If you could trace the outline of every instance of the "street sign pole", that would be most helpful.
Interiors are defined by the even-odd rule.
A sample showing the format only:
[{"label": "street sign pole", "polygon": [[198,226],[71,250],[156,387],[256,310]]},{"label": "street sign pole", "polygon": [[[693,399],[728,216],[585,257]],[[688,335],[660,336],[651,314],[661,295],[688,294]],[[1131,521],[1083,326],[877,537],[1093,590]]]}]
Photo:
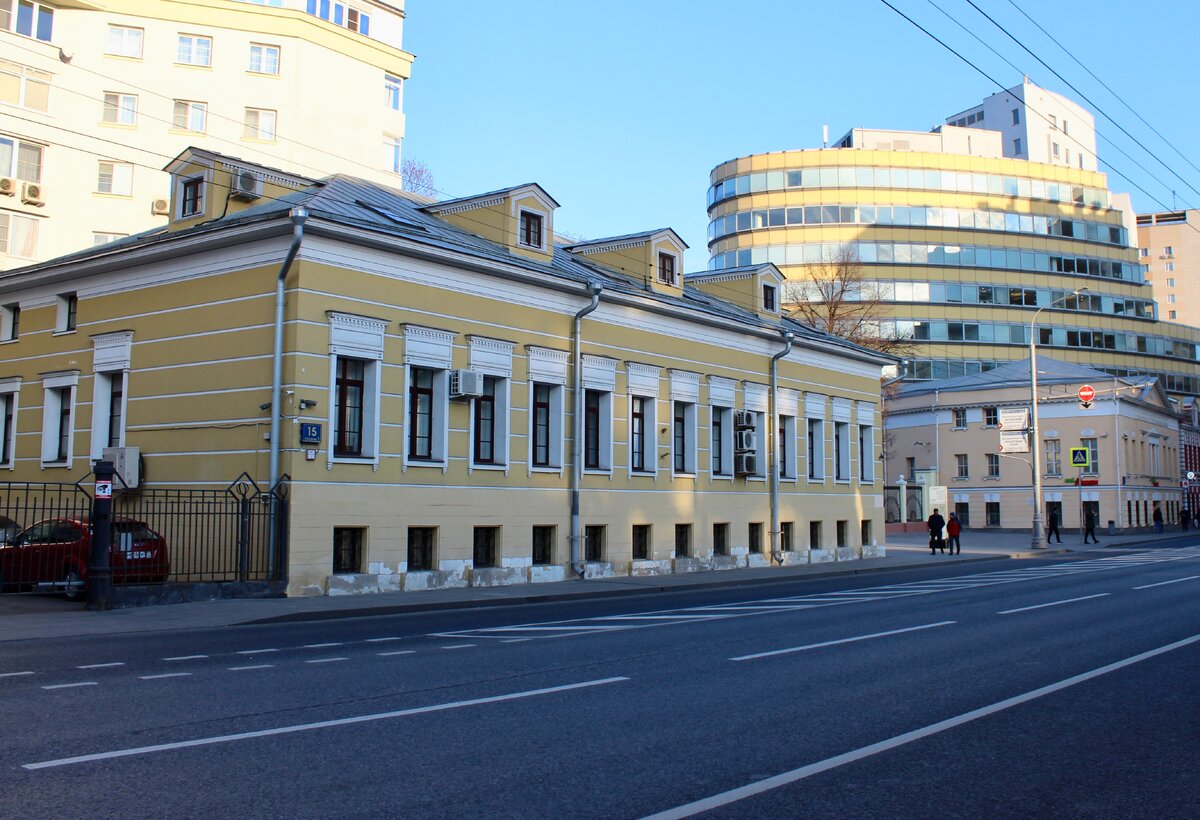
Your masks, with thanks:
[{"label": "street sign pole", "polygon": [[95,488],[91,518],[91,539],[87,588],[87,606],[89,610],[106,610],[111,607],[109,602],[111,578],[110,553],[112,532],[111,519],[112,501],[111,501],[114,466],[112,462],[103,460],[96,463],[94,468]]}]

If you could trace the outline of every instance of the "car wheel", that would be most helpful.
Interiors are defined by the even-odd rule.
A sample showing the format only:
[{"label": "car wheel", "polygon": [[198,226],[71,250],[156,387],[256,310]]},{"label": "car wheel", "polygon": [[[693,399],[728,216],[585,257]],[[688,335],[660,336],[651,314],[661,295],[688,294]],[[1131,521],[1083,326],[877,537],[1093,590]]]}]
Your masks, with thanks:
[{"label": "car wheel", "polygon": [[81,577],[76,569],[72,567],[67,567],[63,574],[63,582],[69,585],[64,594],[67,600],[72,601],[78,601],[83,599],[85,592]]}]

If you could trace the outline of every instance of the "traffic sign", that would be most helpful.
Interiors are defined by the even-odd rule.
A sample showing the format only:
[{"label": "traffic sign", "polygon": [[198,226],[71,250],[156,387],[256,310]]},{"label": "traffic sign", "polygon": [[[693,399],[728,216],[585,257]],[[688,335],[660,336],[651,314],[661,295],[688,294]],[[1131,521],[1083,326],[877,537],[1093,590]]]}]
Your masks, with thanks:
[{"label": "traffic sign", "polygon": [[999,429],[1007,431],[1020,431],[1029,428],[1029,408],[1020,408],[1003,408],[999,410]]},{"label": "traffic sign", "polygon": [[1095,399],[1096,391],[1092,385],[1084,384],[1079,387],[1077,393],[1079,401],[1085,404],[1089,404]]},{"label": "traffic sign", "polygon": [[1091,465],[1089,448],[1083,447],[1074,447],[1070,449],[1070,463],[1072,467],[1076,467],[1082,470],[1088,470]]},{"label": "traffic sign", "polygon": [[1187,480],[1191,481],[1196,480],[1198,474],[1194,471],[1187,471],[1186,476]]}]

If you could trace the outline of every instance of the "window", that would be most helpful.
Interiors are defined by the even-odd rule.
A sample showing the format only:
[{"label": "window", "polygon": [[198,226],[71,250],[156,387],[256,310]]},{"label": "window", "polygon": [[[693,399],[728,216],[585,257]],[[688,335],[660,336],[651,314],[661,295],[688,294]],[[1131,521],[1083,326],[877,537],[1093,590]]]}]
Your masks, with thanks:
[{"label": "window", "polygon": [[1087,471],[1088,474],[1095,475],[1100,473],[1098,439],[1096,438],[1080,438],[1080,446],[1089,449],[1090,465]]},{"label": "window", "polygon": [[1021,138],[1014,138],[1012,142],[1013,144],[1013,154],[1019,156],[1022,152],[1022,142]]},{"label": "window", "polygon": [[603,561],[605,542],[605,527],[601,525],[589,525],[584,527],[584,546],[585,560],[589,562],[598,562]]},{"label": "window", "polygon": [[587,389],[584,393],[584,468],[592,470],[608,470],[611,466],[611,394],[606,391]]},{"label": "window", "polygon": [[1019,109],[1011,109],[1012,124],[1015,125],[1020,124],[1020,113]]},{"label": "window", "polygon": [[18,0],[16,14],[12,12],[13,0],[0,0],[0,29],[13,31],[18,34],[48,42],[52,39],[53,14],[55,9],[47,5],[29,0]]},{"label": "window", "polygon": [[332,570],[334,574],[356,574],[362,572],[363,546],[363,528],[353,527],[334,527],[333,532],[333,566]]},{"label": "window", "polygon": [[276,139],[276,112],[272,110],[245,108],[243,138],[272,141]]},{"label": "window", "polygon": [[367,13],[358,9],[351,8],[347,9],[346,20],[346,27],[352,31],[355,31],[364,35],[369,35],[370,21],[370,15]]},{"label": "window", "polygon": [[202,214],[204,207],[204,177],[194,177],[185,180],[181,183],[180,194],[180,217],[187,217]]},{"label": "window", "polygon": [[1000,456],[995,453],[986,453],[987,473],[987,478],[1000,478]]},{"label": "window", "polygon": [[984,425],[988,427],[997,427],[999,423],[998,420],[998,408],[993,406],[983,408]]},{"label": "window", "polygon": [[859,463],[860,473],[859,478],[861,482],[868,483],[874,482],[874,456],[873,452],[874,442],[873,426],[869,425],[859,425]]},{"label": "window", "polygon": [[100,193],[127,196],[132,195],[132,178],[133,164],[107,161],[100,161],[99,166],[96,191]]},{"label": "window", "polygon": [[113,92],[105,92],[104,99],[102,117],[103,122],[124,125],[136,125],[137,120],[138,102],[138,95],[124,94]]},{"label": "window", "polygon": [[967,416],[966,409],[962,408],[953,408],[953,429],[965,429],[967,426]]},{"label": "window", "polygon": [[548,467],[555,466],[552,462],[552,435],[553,423],[552,412],[554,395],[558,390],[557,386],[535,382],[533,386],[533,406],[531,416],[532,464],[536,467]]},{"label": "window", "polygon": [[30,109],[44,112],[48,111],[48,102],[51,74],[33,68],[5,60],[0,60],[0,101]]},{"label": "window", "polygon": [[676,284],[676,257],[671,254],[663,252],[658,252],[658,265],[657,278],[660,283],[672,285]]},{"label": "window", "polygon": [[650,550],[651,526],[643,524],[635,524],[632,528],[632,558],[635,560],[644,560],[649,558]]},{"label": "window", "polygon": [[963,479],[969,478],[969,460],[967,454],[955,454],[956,464],[956,478]]},{"label": "window", "polygon": [[334,428],[334,456],[355,458],[364,456],[363,440],[365,409],[367,361],[339,356],[336,362]]},{"label": "window", "polygon": [[255,43],[251,43],[249,51],[248,71],[254,73],[278,75],[280,68],[280,50],[278,46]]},{"label": "window", "polygon": [[[1173,288],[1175,287],[1175,279],[1173,278],[1168,278],[1167,281],[1167,286]],[[1173,270],[1173,265],[1171,269]]]},{"label": "window", "polygon": [[691,552],[692,529],[691,524],[675,524],[675,539],[674,551],[675,557],[687,557]]},{"label": "window", "polygon": [[499,527],[475,527],[473,531],[473,567],[498,567],[498,552],[497,547],[499,532]]},{"label": "window", "polygon": [[369,36],[370,30],[370,14],[359,9],[348,7],[346,3],[335,0],[307,0],[306,7],[307,13],[321,18],[339,26],[343,26],[365,36]]},{"label": "window", "polygon": [[0,394],[0,438],[0,466],[12,468],[15,463],[15,422],[18,394],[18,387],[13,386]]},{"label": "window", "polygon": [[636,395],[631,397],[630,440],[630,469],[634,472],[654,472],[656,468],[651,447],[654,437],[653,432],[655,421],[653,416],[654,399]]},{"label": "window", "polygon": [[74,392],[78,377],[77,372],[49,377],[44,380],[45,393],[43,415],[42,463],[46,465],[69,466],[71,458],[73,426]]},{"label": "window", "polygon": [[[727,555],[730,550],[730,525],[726,523],[713,523],[713,555]],[[683,541],[684,550],[680,550],[679,527],[689,525],[677,525],[676,530],[676,556],[683,556],[688,555],[688,541]]]},{"label": "window", "polygon": [[173,128],[180,130],[203,133],[206,129],[207,103],[181,100],[175,100],[173,114]]},{"label": "window", "polygon": [[1055,142],[1052,145],[1052,153],[1055,158],[1058,158],[1060,155],[1060,147],[1059,143]]},{"label": "window", "polygon": [[543,219],[542,215],[522,210],[520,214],[519,225],[519,244],[526,247],[541,249],[543,245]]},{"label": "window", "polygon": [[711,471],[714,476],[733,476],[733,408],[714,406],[711,409],[711,445],[710,449]]},{"label": "window", "polygon": [[484,376],[482,393],[473,401],[473,418],[474,422],[472,454],[473,462],[478,465],[492,465],[504,462],[504,453],[496,448],[498,439],[504,436],[503,409],[506,403],[502,394],[505,383],[503,379],[492,376]]},{"label": "window", "polygon": [[907,481],[911,482],[916,480],[916,459],[913,457],[906,457],[906,467]]},{"label": "window", "polygon": [[695,474],[696,405],[689,402],[673,401],[672,449],[674,474]]},{"label": "window", "polygon": [[432,527],[410,527],[408,531],[407,548],[407,571],[431,571],[433,567],[436,529]]},{"label": "window", "polygon": [[0,307],[0,341],[11,341],[19,338],[20,326],[20,316],[21,310],[18,303],[10,303]]},{"label": "window", "polygon": [[780,523],[780,547],[781,551],[793,551],[794,547],[794,522],[788,521]]},{"label": "window", "polygon": [[[872,545],[872,522],[868,519],[863,519],[860,523],[860,542],[861,546],[866,547]],[[961,522],[965,525],[965,521]]]},{"label": "window", "polygon": [[96,462],[102,458],[104,449],[124,446],[125,436],[125,410],[126,376],[123,370],[97,372],[94,377],[94,389],[92,400],[91,459]]},{"label": "window", "polygon": [[752,522],[748,524],[748,547],[751,554],[760,554],[763,549],[763,524],[760,522]]},{"label": "window", "polygon": [[834,421],[834,443],[835,481],[850,481],[850,455],[849,432],[849,423]]},{"label": "window", "polygon": [[56,297],[56,319],[55,332],[69,332],[76,331],[78,298],[74,292],[61,294]]},{"label": "window", "polygon": [[1061,441],[1058,439],[1044,439],[1045,461],[1045,467],[1047,475],[1057,476],[1062,474],[1061,449]]},{"label": "window", "polygon": [[9,137],[0,136],[0,176],[11,176],[23,181],[38,183],[41,179],[43,152],[43,146]]},{"label": "window", "polygon": [[408,421],[409,433],[408,438],[410,459],[429,461],[435,460],[434,436],[435,432],[435,417],[434,384],[437,371],[431,369],[413,366],[410,370]]},{"label": "window", "polygon": [[93,247],[97,247],[127,236],[129,235],[124,233],[104,232],[93,232]]},{"label": "window", "polygon": [[39,223],[38,219],[15,214],[0,213],[0,253],[15,257],[26,258],[34,258],[37,254],[37,244]]},{"label": "window", "polygon": [[1164,246],[1163,253],[1167,257],[1173,256],[1173,246]]},{"label": "window", "polygon": [[555,526],[535,525],[532,529],[532,564],[537,565],[548,565],[553,563],[553,550],[556,530]]},{"label": "window", "polygon": [[384,89],[385,91],[385,104],[387,108],[396,111],[401,111],[402,107],[401,80],[390,75],[385,75]]},{"label": "window", "polygon": [[[1174,271],[1174,262],[1165,262],[1164,265],[1164,271],[1169,273]],[[1169,278],[1168,281],[1168,286],[1174,287],[1174,280]]]},{"label": "window", "polygon": [[773,312],[777,311],[777,290],[775,286],[767,284],[762,284],[762,299],[764,311]]},{"label": "window", "polygon": [[206,67],[211,65],[211,58],[212,40],[208,37],[180,34],[178,38],[176,63],[181,64]]},{"label": "window", "polygon": [[796,479],[795,443],[796,439],[796,422],[793,416],[779,415],[780,422],[777,433],[777,456],[779,477],[786,479]]},{"label": "window", "polygon": [[1168,318],[1172,320],[1176,319],[1177,317],[1177,311],[1175,310],[1169,310],[1168,313]]},{"label": "window", "polygon": [[144,29],[113,25],[109,25],[105,54],[138,59],[142,58]]},{"label": "window", "polygon": [[808,548],[811,550],[822,548],[822,544],[821,521],[810,521],[809,528],[809,539]]},{"label": "window", "polygon": [[985,512],[986,526],[991,527],[1000,527],[1000,506],[999,502],[991,501],[985,502]]},{"label": "window", "polygon": [[402,141],[401,137],[384,134],[383,147],[384,151],[383,160],[383,167],[390,172],[400,174],[402,169],[402,155],[401,153]]},{"label": "window", "polygon": [[1057,130],[1057,116],[1052,114],[1048,116],[1051,130]]},{"label": "window", "polygon": [[824,455],[825,451],[824,438],[824,420],[811,418],[806,421],[808,425],[807,446],[808,475],[809,479],[824,479]]}]

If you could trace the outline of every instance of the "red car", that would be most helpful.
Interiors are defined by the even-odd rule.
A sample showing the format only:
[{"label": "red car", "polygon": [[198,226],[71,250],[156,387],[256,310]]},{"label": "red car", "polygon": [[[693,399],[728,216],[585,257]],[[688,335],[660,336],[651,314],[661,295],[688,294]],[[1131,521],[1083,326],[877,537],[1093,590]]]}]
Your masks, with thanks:
[{"label": "red car", "polygon": [[[70,600],[82,598],[86,585],[91,538],[91,525],[86,519],[55,518],[35,523],[0,547],[0,589],[32,587],[47,590],[62,590]],[[165,539],[141,521],[117,519],[113,523],[112,545],[109,553],[114,583],[162,583],[171,572]]]}]

